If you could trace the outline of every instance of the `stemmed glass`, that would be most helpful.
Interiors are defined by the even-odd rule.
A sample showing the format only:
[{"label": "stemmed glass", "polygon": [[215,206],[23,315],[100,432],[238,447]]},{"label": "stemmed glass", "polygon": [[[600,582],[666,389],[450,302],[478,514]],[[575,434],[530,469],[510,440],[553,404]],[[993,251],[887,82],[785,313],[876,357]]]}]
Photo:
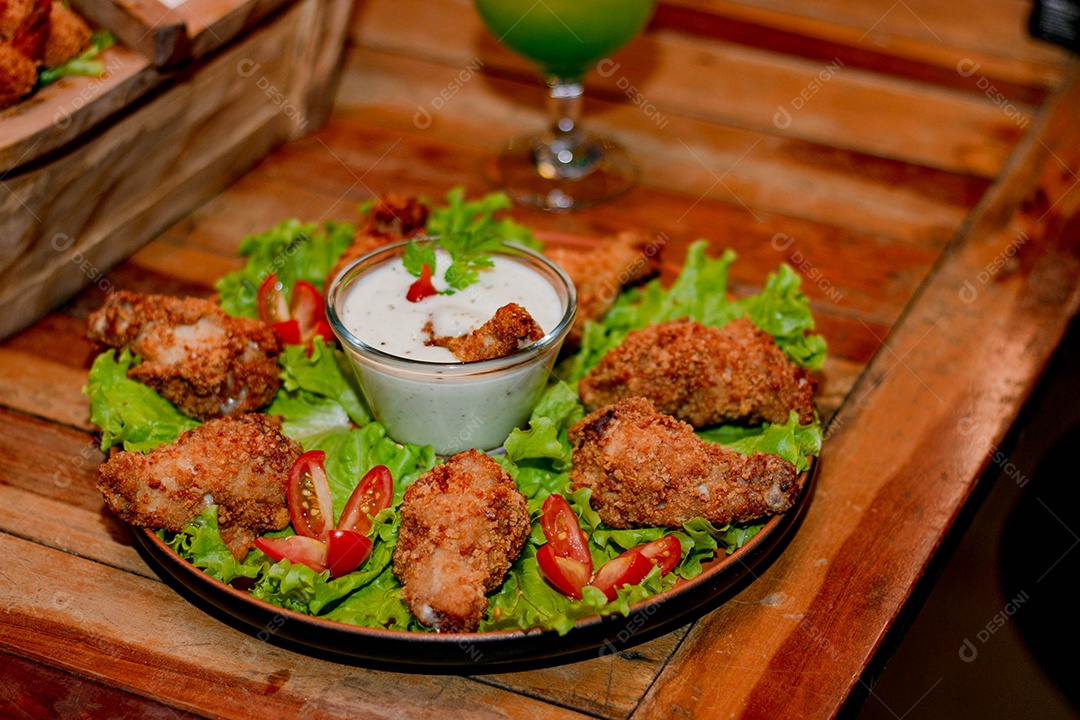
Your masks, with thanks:
[{"label": "stemmed glass", "polygon": [[580,207],[611,198],[629,188],[636,181],[636,169],[625,150],[611,139],[584,131],[579,125],[584,75],[598,61],[624,45],[644,27],[653,12],[656,0],[537,0],[533,3],[519,0],[473,0],[482,19],[501,44],[537,64],[548,86],[552,123],[547,131],[514,140],[492,160],[488,173],[491,180],[518,201],[560,211]]}]

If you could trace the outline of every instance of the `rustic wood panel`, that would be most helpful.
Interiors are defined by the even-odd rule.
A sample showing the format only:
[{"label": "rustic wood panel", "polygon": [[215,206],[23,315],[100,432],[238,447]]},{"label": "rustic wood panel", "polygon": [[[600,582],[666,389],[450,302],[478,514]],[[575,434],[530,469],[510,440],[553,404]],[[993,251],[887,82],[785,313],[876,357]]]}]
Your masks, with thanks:
[{"label": "rustic wood panel", "polygon": [[[993,177],[1022,130],[1018,125],[1031,107],[1014,103],[1019,118],[1013,119],[984,95],[937,92],[932,88],[851,67],[801,59],[670,31],[644,34],[610,59],[617,67],[607,65],[587,78],[591,92],[629,104],[628,91],[667,115],[689,116],[733,126],[963,174]],[[429,4],[414,0],[408,2],[370,2],[354,15],[353,43],[407,57],[435,60],[448,67],[441,88],[421,103],[434,103],[442,90],[455,97],[454,75],[466,89],[475,70],[489,75],[511,71],[520,77],[534,74],[525,62],[499,46],[467,2]],[[412,18],[438,11],[438,20],[402,24],[402,18]],[[440,27],[437,33],[426,32],[429,27]],[[788,112],[788,117],[775,118],[779,112]]]},{"label": "rustic wood panel", "polygon": [[940,11],[931,16],[907,2],[887,9],[882,6],[852,8],[848,3],[818,3],[728,2],[724,0],[668,0],[660,3],[650,27],[672,29],[828,63],[838,59],[846,65],[980,94],[1000,92],[1008,101],[1039,103],[1060,77],[1066,54],[1059,48],[1032,39],[1025,34],[1028,7],[1020,3],[995,3],[991,12],[984,3],[952,3],[946,11],[965,18],[959,24],[942,18]]},{"label": "rustic wood panel", "polygon": [[[672,191],[683,195],[676,219],[701,200],[712,200],[732,205],[751,217],[768,218],[770,214],[786,215],[937,247],[942,246],[987,185],[985,180],[913,167],[773,135],[667,114],[663,130],[633,104],[586,100],[585,124],[612,134],[631,149],[641,169],[641,191]],[[320,162],[337,175],[346,167],[370,186],[368,173],[373,169],[436,178],[450,174],[482,178],[483,158],[474,157],[477,150],[489,158],[507,139],[544,127],[542,88],[487,76],[466,83],[427,120],[420,114],[422,129],[416,127],[417,117],[462,70],[400,56],[359,49],[346,55],[350,70],[344,77],[338,101],[338,113],[404,136],[416,134],[450,143],[445,150],[410,168],[378,162],[356,163],[335,146],[335,157]]]},{"label": "rustic wood panel", "polygon": [[[1080,303],[1080,224],[1074,215],[1080,200],[1074,168],[1080,157],[1076,99],[1080,77],[1075,71],[1041,132],[1043,141],[1033,141],[973,219],[970,230],[931,279],[913,309],[891,333],[888,346],[867,369],[838,416],[813,505],[800,532],[776,563],[734,603],[723,607],[695,629],[639,709],[639,716],[674,706],[693,713],[692,703],[742,712],[747,716],[777,716],[792,703],[816,709],[805,717],[831,717],[859,679],[852,667],[865,667],[923,571],[925,563],[996,449]],[[717,658],[731,663],[747,657],[740,676],[717,674],[715,684],[691,687],[694,678],[712,668]],[[854,583],[863,589],[856,598],[847,591]]]}]

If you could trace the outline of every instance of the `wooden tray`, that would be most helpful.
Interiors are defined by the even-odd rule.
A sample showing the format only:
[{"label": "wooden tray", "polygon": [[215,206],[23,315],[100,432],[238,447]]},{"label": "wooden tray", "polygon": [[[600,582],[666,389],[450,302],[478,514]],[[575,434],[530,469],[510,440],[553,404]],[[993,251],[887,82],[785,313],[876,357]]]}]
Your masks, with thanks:
[{"label": "wooden tray", "polygon": [[[279,143],[315,130],[329,114],[351,4],[350,0],[298,0],[284,8],[281,0],[254,0],[239,6],[235,0],[190,0],[175,15],[205,13],[199,26],[185,18],[189,41],[183,66],[161,69],[154,60],[121,45],[105,51],[106,75],[101,78],[67,78],[0,114],[4,138],[0,147],[0,172],[6,192],[0,195],[0,339],[25,326],[88,284],[97,283],[108,292],[107,270],[162,230],[229,185]],[[280,11],[249,31],[250,25],[276,8]]]}]

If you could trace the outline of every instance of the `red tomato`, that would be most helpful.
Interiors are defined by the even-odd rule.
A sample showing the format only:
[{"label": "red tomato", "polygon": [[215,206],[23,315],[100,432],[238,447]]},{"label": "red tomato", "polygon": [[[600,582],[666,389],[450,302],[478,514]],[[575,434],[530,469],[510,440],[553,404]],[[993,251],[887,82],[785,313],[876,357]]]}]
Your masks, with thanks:
[{"label": "red tomato", "polygon": [[291,522],[296,532],[300,535],[325,541],[330,531],[334,528],[333,517],[332,497],[324,467],[325,452],[317,450],[306,452],[300,456],[291,468],[287,496]]},{"label": "red tomato", "polygon": [[330,531],[326,546],[326,563],[332,577],[337,578],[352,572],[361,566],[370,555],[373,547],[372,541],[364,535],[353,531],[337,529]]},{"label": "red tomato", "polygon": [[325,320],[325,302],[322,295],[315,286],[305,280],[298,280],[292,288],[290,312],[292,317],[296,319],[304,329],[313,329],[319,320]]},{"label": "red tomato", "polygon": [[582,589],[589,580],[590,570],[586,565],[574,559],[560,556],[556,553],[553,544],[549,542],[537,549],[536,558],[542,574],[549,583],[562,593],[575,599],[582,599]]},{"label": "red tomato", "polygon": [[393,479],[387,466],[378,465],[370,469],[360,481],[347,502],[337,525],[337,529],[350,530],[366,536],[372,526],[369,517],[390,506],[393,498]]},{"label": "red tomato", "polygon": [[278,280],[275,274],[271,273],[264,279],[257,291],[257,302],[259,317],[262,321],[270,324],[287,321],[290,317],[289,307],[283,292],[283,286]]},{"label": "red tomato", "polygon": [[284,344],[300,344],[302,340],[300,325],[296,319],[290,319],[281,322],[277,322],[272,325],[272,329]]},{"label": "red tomato", "polygon": [[653,562],[639,552],[634,552],[628,555],[621,555],[605,563],[592,578],[589,584],[603,591],[610,602],[616,598],[616,590],[626,585],[633,585],[641,582],[653,567]]},{"label": "red tomato", "polygon": [[541,522],[545,536],[553,551],[558,556],[572,559],[584,565],[589,575],[592,571],[592,560],[585,534],[580,528],[578,519],[570,505],[561,495],[553,494],[547,497],[542,507]]},{"label": "red tomato", "polygon": [[316,322],[312,335],[320,336],[326,341],[333,341],[336,339],[329,323],[325,320],[320,320]]},{"label": "red tomato", "polygon": [[255,539],[255,545],[275,562],[286,558],[292,563],[305,565],[317,572],[321,572],[327,569],[327,545],[316,539],[299,535],[277,538],[260,537]]},{"label": "red tomato", "polygon": [[658,566],[661,575],[671,571],[677,565],[681,558],[681,544],[675,536],[669,535],[656,540],[634,547],[623,552],[619,557],[628,556],[635,553],[643,556]]},{"label": "red tomato", "polygon": [[406,297],[409,302],[416,303],[430,296],[438,294],[431,280],[432,274],[431,267],[426,262],[422,266],[420,277],[410,285]]}]

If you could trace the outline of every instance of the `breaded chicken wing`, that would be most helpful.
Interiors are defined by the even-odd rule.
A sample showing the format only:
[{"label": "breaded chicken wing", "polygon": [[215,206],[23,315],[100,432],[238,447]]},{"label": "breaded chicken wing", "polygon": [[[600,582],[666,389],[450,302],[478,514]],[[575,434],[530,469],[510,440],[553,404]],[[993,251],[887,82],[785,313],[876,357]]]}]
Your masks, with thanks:
[{"label": "breaded chicken wing", "polygon": [[430,319],[422,329],[427,338],[423,344],[430,346],[440,346],[448,349],[462,362],[484,360],[507,356],[530,342],[536,342],[544,336],[543,330],[526,309],[515,303],[508,303],[498,309],[492,318],[472,332],[459,336],[435,336]]},{"label": "breaded chicken wing", "polygon": [[511,477],[491,458],[475,449],[454,456],[423,475],[406,490],[400,509],[401,526],[393,560],[395,574],[403,585],[402,596],[412,612],[421,622],[442,632],[470,632],[477,628],[489,605],[485,594],[498,587],[513,562],[520,554],[530,530],[530,520],[524,496],[518,491]]},{"label": "breaded chicken wing", "polygon": [[16,50],[10,42],[0,39],[0,109],[16,103],[32,90],[38,79],[37,69],[34,62]]},{"label": "breaded chicken wing", "polygon": [[396,194],[387,194],[379,197],[371,207],[364,222],[356,231],[352,243],[337,261],[328,274],[325,286],[328,290],[332,281],[348,265],[361,256],[381,247],[422,233],[427,223],[429,208],[416,197]]},{"label": "breaded chicken wing", "polygon": [[813,397],[815,382],[805,369],[794,364],[776,344],[772,337],[745,318],[739,318],[720,328],[686,320],[664,322],[631,332],[619,346],[609,352],[579,383],[579,392],[583,402],[591,409],[610,404],[621,398],[638,396],[648,398],[662,412],[699,427],[725,422],[786,423],[791,410],[796,410],[801,424],[811,423],[814,413]]},{"label": "breaded chicken wing", "polygon": [[138,294],[121,291],[111,294],[105,305],[89,317],[89,339],[114,347],[129,346],[143,361],[128,371],[128,376],[151,387],[173,403],[186,415],[202,420],[225,415],[234,415],[257,409],[269,403],[280,386],[277,357],[281,349],[280,342],[270,326],[260,321],[230,316],[210,300]]},{"label": "breaded chicken wing", "polygon": [[623,288],[644,281],[657,274],[660,268],[660,252],[664,243],[659,239],[650,240],[636,233],[624,232],[608,240],[599,247],[587,249],[552,247],[545,249],[544,254],[564,270],[574,283],[578,300],[578,315],[564,345],[568,349],[576,348],[580,343],[583,324],[587,320],[599,320],[608,311]]},{"label": "breaded chicken wing", "polygon": [[44,47],[44,56],[43,63],[45,67],[54,67],[67,62],[76,56],[89,45],[92,33],[86,21],[58,0],[54,0],[51,5],[49,34]]},{"label": "breaded chicken wing", "polygon": [[212,420],[184,433],[173,443],[145,454],[128,451],[118,452],[99,468],[98,486],[109,508],[122,519],[134,525],[178,532],[196,515],[214,503],[218,506],[219,531],[222,539],[236,558],[242,560],[256,537],[270,530],[279,530],[288,525],[287,487],[290,468],[302,452],[300,444],[281,434],[281,418],[262,414],[248,414],[238,417]]},{"label": "breaded chicken wing", "polygon": [[718,526],[788,511],[801,489],[801,481],[793,465],[778,456],[762,453],[747,456],[696,437],[691,426],[657,411],[651,402],[642,398],[628,398],[593,412],[571,427],[569,437],[574,446],[571,479],[573,488],[592,487],[591,504],[606,524],[616,528],[647,526],[678,527],[696,517],[703,517]]}]

